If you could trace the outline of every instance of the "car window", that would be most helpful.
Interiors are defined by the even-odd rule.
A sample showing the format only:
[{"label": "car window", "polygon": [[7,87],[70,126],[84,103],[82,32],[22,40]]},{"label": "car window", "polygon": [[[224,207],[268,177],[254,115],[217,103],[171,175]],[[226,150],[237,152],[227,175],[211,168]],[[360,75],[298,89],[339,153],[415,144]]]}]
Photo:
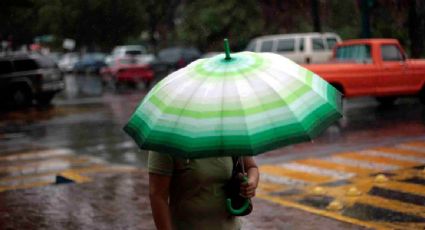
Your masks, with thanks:
[{"label": "car window", "polygon": [[401,61],[403,60],[403,56],[397,46],[393,45],[382,45],[381,48],[382,61]]},{"label": "car window", "polygon": [[336,53],[336,59],[342,61],[353,61],[366,62],[370,62],[371,60],[371,49],[370,45],[351,45],[347,46],[342,46],[337,48]]},{"label": "car window", "polygon": [[278,42],[276,51],[279,52],[293,52],[295,49],[295,39],[279,39]]},{"label": "car window", "polygon": [[16,71],[25,71],[34,70],[38,69],[38,65],[37,64],[34,60],[30,59],[23,59],[19,60],[14,60],[13,63],[15,67]]},{"label": "car window", "polygon": [[0,74],[5,74],[13,72],[13,68],[11,62],[6,60],[4,61],[0,61]]},{"label": "car window", "polygon": [[330,37],[326,38],[326,40],[327,46],[329,50],[333,49],[333,48],[336,44],[337,43],[337,39],[333,37]]},{"label": "car window", "polygon": [[139,55],[143,54],[141,50],[126,50],[125,53],[127,55]]},{"label": "car window", "polygon": [[304,45],[305,39],[304,38],[300,38],[299,43],[299,50],[300,52],[304,51]]},{"label": "car window", "polygon": [[272,50],[273,41],[271,40],[267,41],[263,41],[261,47],[260,52],[271,52]]},{"label": "car window", "polygon": [[324,50],[325,50],[325,46],[322,38],[312,38],[312,44],[313,50],[317,51]]}]

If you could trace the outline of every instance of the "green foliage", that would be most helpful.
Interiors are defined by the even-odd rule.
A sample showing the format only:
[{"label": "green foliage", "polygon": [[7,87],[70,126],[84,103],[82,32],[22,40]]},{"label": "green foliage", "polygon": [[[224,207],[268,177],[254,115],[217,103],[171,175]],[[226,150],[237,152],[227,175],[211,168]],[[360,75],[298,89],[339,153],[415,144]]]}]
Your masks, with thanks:
[{"label": "green foliage", "polygon": [[[181,43],[187,43],[197,47],[204,51],[222,51],[223,39],[228,37],[233,51],[242,50],[253,37],[267,34],[313,32],[313,20],[311,14],[311,0],[260,1],[250,0],[241,1],[233,0],[220,1],[216,0],[147,0],[143,1],[121,0],[0,0],[0,35],[2,40],[12,36],[15,44],[31,43],[36,36],[47,35],[55,35],[58,48],[63,38],[76,39],[78,49],[84,46],[88,48],[107,51],[117,44],[148,42],[155,49]],[[424,28],[414,29],[425,24],[424,4],[416,0],[408,1],[376,0],[370,7],[370,24],[372,36],[398,38],[406,48],[409,44],[417,56],[423,55],[423,41]],[[318,7],[322,32],[336,32],[344,39],[358,38],[360,34],[361,18],[359,0],[342,1],[338,0],[320,0]],[[410,9],[416,9],[422,6],[417,12],[416,19],[410,20],[414,25],[409,24]]]},{"label": "green foliage", "polygon": [[178,35],[181,40],[192,43],[198,44],[201,49],[208,50],[222,50],[223,42],[223,38],[230,37],[231,46],[237,49],[241,49],[254,34],[261,34],[263,23],[259,6],[256,1],[252,0],[243,1],[243,4],[236,0],[221,1],[217,0],[196,0],[187,2],[183,10],[182,21],[178,28]]}]

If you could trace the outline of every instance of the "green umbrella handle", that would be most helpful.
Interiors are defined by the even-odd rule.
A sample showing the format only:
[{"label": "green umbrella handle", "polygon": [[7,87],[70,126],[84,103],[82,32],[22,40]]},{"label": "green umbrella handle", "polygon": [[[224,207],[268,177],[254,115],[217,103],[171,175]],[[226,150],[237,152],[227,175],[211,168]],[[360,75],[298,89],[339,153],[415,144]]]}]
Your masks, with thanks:
[{"label": "green umbrella handle", "polygon": [[[229,212],[233,215],[239,215],[245,212],[249,207],[250,202],[249,199],[245,199],[243,205],[238,209],[234,209],[232,206],[231,200],[232,199],[228,198],[226,200],[226,207]],[[247,183],[248,179],[247,176],[244,176],[243,179],[243,183]]]},{"label": "green umbrella handle", "polygon": [[233,209],[230,198],[229,198],[227,199],[226,200],[226,207],[229,212],[233,215],[239,215],[243,213],[249,208],[249,203],[250,205],[249,199],[245,199],[244,203],[242,207],[238,209]]}]

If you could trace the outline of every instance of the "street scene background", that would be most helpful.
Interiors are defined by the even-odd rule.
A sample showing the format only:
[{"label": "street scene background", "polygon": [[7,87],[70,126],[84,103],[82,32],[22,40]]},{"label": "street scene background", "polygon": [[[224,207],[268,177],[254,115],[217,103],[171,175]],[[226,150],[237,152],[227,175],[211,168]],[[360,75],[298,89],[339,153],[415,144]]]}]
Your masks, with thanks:
[{"label": "street scene background", "polygon": [[[48,74],[40,77],[57,75],[56,83],[45,88],[54,90],[36,96],[24,87],[12,87],[2,80],[2,101],[0,113],[0,229],[154,229],[148,194],[147,152],[139,149],[135,143],[122,129],[137,106],[153,86],[169,74],[199,58],[210,57],[223,52],[223,38],[229,38],[232,52],[247,50],[253,39],[266,35],[279,34],[333,33],[343,42],[352,39],[386,38],[397,39],[409,58],[423,58],[425,54],[425,5],[422,1],[408,0],[352,0],[348,1],[318,0],[284,1],[195,1],[173,0],[146,1],[80,0],[73,1],[51,0],[6,0],[0,3],[0,61],[23,56],[52,62]],[[284,147],[255,157],[260,169],[261,177],[252,215],[243,218],[243,229],[425,229],[425,107],[416,94],[393,98],[390,104],[373,95],[343,98],[343,117],[313,141]],[[0,77],[9,74],[0,64]],[[118,75],[128,69],[137,74]]]}]

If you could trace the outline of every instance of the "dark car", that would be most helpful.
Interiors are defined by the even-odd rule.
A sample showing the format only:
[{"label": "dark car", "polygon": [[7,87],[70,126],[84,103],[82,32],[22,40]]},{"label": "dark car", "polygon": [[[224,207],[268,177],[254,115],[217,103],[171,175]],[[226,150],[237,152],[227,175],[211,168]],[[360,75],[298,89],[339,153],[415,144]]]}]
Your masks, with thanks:
[{"label": "dark car", "polygon": [[20,55],[4,56],[0,58],[0,95],[2,103],[10,106],[21,107],[32,105],[34,99],[40,105],[49,104],[56,93],[60,92],[64,87],[63,76],[55,63],[49,58],[41,55],[21,54]]},{"label": "dark car", "polygon": [[101,68],[106,66],[105,60],[106,56],[104,53],[88,53],[84,55],[83,55],[79,61],[75,63],[73,70],[78,73],[99,73]]},{"label": "dark car", "polygon": [[159,52],[156,59],[152,64],[155,74],[155,78],[161,78],[172,72],[185,66],[195,60],[201,57],[201,52],[197,49],[193,47],[182,47],[172,47],[161,50]]}]

